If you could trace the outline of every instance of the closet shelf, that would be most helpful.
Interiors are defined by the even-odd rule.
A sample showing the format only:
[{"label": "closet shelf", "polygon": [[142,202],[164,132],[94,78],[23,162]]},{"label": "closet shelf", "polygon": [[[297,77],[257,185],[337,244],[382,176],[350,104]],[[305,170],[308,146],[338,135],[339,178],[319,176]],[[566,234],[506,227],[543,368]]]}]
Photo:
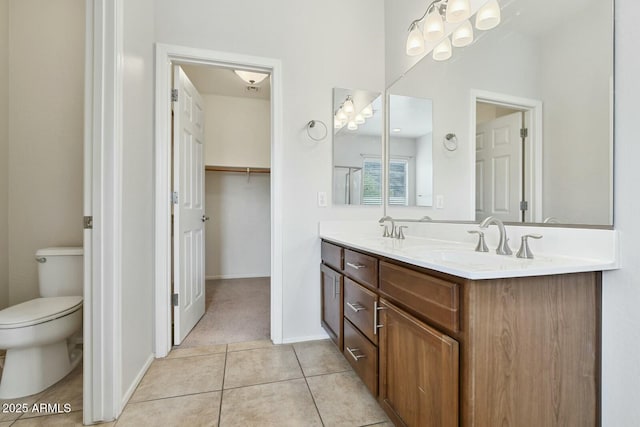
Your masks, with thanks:
[{"label": "closet shelf", "polygon": [[212,166],[208,165],[204,167],[206,171],[230,172],[253,173],[265,173],[270,174],[270,168],[248,167],[243,167],[221,166]]}]

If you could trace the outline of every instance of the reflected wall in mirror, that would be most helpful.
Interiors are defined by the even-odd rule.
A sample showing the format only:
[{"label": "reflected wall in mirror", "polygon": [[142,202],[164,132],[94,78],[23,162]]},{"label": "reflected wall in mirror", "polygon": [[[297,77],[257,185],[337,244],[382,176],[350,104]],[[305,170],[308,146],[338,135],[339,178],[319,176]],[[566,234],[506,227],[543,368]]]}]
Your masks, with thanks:
[{"label": "reflected wall in mirror", "polygon": [[[503,215],[510,221],[543,222],[611,226],[613,215],[612,173],[613,73],[613,4],[611,0],[569,0],[561,2],[546,0],[501,0],[502,23],[488,32],[477,31],[474,43],[462,49],[455,49],[450,61],[437,62],[427,55],[387,90],[392,94],[433,99],[433,181],[434,199],[442,202],[442,209],[429,214],[439,219],[456,220],[476,220],[488,215]],[[518,126],[498,124],[492,129],[482,128],[487,121],[498,120],[506,110],[520,113],[520,128],[526,128],[521,139]],[[442,148],[442,141],[447,133],[457,134],[459,148],[452,153]],[[483,152],[484,148],[505,145],[515,140],[511,154]],[[493,110],[494,117],[490,119],[487,110]]]},{"label": "reflected wall in mirror", "polygon": [[405,206],[432,206],[432,101],[428,99],[390,94],[388,103],[389,113],[388,205]]},{"label": "reflected wall in mirror", "polygon": [[382,136],[383,122],[381,93],[362,90],[333,88],[334,121],[333,144],[333,205],[382,205],[382,186],[383,178],[382,155]]}]

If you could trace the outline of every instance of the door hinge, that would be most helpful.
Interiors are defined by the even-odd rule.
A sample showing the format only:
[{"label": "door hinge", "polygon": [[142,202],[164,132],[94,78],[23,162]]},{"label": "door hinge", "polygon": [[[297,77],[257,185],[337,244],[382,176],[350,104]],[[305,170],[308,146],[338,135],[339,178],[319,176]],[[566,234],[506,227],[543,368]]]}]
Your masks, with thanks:
[{"label": "door hinge", "polygon": [[523,138],[527,138],[528,136],[528,128],[521,128],[520,131],[520,137]]},{"label": "door hinge", "polygon": [[174,306],[178,306],[179,304],[179,294],[175,293],[173,293],[172,296],[172,305]]},{"label": "door hinge", "polygon": [[172,192],[171,195],[171,203],[176,204],[178,204],[178,192]]},{"label": "door hinge", "polygon": [[528,202],[526,201],[521,201],[520,204],[520,210],[523,211],[527,211],[528,209]]},{"label": "door hinge", "polygon": [[83,219],[83,228],[86,229],[92,229],[93,227],[93,217],[91,216],[84,216]]},{"label": "door hinge", "polygon": [[171,89],[171,101],[173,102],[177,102],[178,100],[178,89]]}]

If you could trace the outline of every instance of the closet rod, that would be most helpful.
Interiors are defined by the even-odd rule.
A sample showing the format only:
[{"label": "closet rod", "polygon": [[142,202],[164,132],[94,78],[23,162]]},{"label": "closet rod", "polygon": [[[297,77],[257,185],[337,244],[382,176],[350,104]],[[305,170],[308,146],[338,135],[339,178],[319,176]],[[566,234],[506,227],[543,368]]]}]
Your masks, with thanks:
[{"label": "closet rod", "polygon": [[270,168],[243,167],[219,166],[205,166],[205,170],[208,171],[232,172],[251,173],[270,173]]}]

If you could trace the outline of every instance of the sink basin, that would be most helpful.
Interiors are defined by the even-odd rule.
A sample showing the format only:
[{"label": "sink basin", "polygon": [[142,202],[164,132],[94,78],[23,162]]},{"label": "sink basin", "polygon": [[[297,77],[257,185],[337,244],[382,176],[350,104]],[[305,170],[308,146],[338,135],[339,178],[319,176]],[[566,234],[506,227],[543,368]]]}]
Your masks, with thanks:
[{"label": "sink basin", "polygon": [[416,250],[411,254],[428,261],[459,266],[469,270],[483,271],[494,270],[507,270],[524,268],[531,264],[534,260],[521,259],[514,256],[507,256],[464,250]]}]

